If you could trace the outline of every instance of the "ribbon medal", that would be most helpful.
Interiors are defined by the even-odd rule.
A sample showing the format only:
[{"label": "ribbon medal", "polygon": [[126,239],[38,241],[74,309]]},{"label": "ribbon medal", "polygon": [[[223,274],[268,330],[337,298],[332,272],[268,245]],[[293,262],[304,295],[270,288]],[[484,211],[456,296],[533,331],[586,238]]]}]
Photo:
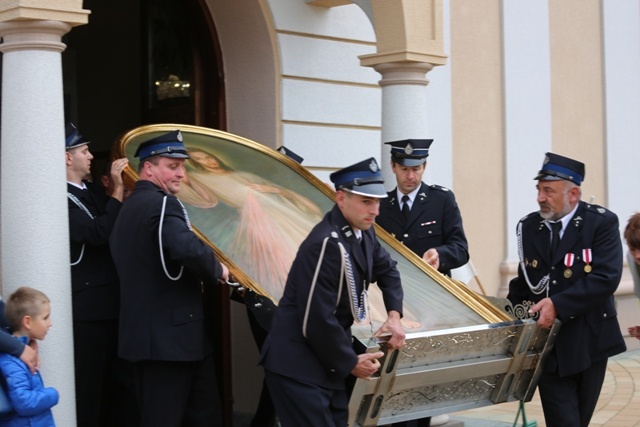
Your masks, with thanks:
[{"label": "ribbon medal", "polygon": [[572,253],[567,253],[564,258],[564,263],[567,268],[564,272],[564,277],[568,279],[572,276],[572,272],[571,268],[574,262],[575,258],[574,254]]},{"label": "ribbon medal", "polygon": [[584,270],[587,274],[591,272],[593,267],[589,264],[592,260],[592,250],[590,249],[582,249],[583,259],[585,263]]}]

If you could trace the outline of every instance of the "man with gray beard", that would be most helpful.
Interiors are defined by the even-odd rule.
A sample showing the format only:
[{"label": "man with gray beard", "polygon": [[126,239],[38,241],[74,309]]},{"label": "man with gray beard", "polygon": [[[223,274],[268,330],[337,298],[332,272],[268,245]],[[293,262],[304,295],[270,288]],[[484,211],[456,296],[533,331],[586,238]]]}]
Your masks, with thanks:
[{"label": "man with gray beard", "polygon": [[622,270],[622,249],[617,216],[607,209],[581,201],[581,184],[585,175],[585,166],[581,162],[552,153],[547,153],[542,168],[536,176],[539,210],[522,218],[517,227],[518,248],[520,261],[517,277],[510,282],[508,298],[514,306],[514,312],[528,313],[527,317],[535,318],[541,327],[550,328],[556,319],[562,322],[554,347],[547,360],[538,386],[546,423],[550,427],[587,427],[595,409],[605,375],[608,358],[627,350],[618,323],[613,295],[620,281]]}]

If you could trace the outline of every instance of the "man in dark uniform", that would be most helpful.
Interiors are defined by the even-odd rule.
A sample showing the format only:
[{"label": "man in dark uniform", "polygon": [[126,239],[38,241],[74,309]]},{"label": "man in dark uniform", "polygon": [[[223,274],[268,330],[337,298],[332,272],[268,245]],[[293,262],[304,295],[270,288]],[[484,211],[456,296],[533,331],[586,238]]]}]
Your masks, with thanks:
[{"label": "man in dark uniform", "polygon": [[108,240],[122,205],[124,187],[121,173],[128,163],[127,158],[114,160],[110,174],[114,184],[111,196],[107,197],[101,187],[85,180],[89,176],[92,157],[88,147],[89,142],[72,123],[68,123],[66,129],[66,150],[65,157],[67,178],[71,261],[73,321],[77,425],[91,427],[106,425],[111,413],[117,411],[125,415],[131,426],[137,422],[135,408],[131,408],[128,403],[121,399],[126,392],[127,369],[117,357],[117,343],[119,300],[119,282],[109,249]]},{"label": "man in dark uniform", "polygon": [[469,259],[467,240],[463,229],[461,215],[453,193],[449,189],[436,185],[428,185],[422,182],[422,177],[426,169],[430,146],[433,139],[408,139],[399,141],[387,142],[391,147],[391,166],[397,182],[397,187],[389,193],[387,198],[381,203],[379,216],[376,221],[382,228],[393,235],[413,252],[424,259],[427,263],[442,273],[450,276],[451,269],[464,265]]},{"label": "man in dark uniform", "polygon": [[276,409],[282,427],[316,426],[346,426],[348,415],[348,399],[345,381],[350,374],[360,378],[368,378],[378,370],[383,352],[357,355],[353,349],[350,328],[354,321],[362,322],[368,320],[366,293],[369,283],[375,282],[382,291],[388,318],[375,335],[390,333],[389,348],[398,348],[404,345],[405,335],[400,324],[403,292],[396,264],[378,242],[372,226],[379,210],[379,200],[386,196],[380,171],[375,159],[371,158],[333,173],[330,177],[336,188],[336,205],[312,231],[302,244],[290,270],[286,285],[268,336],[261,353],[261,363],[265,369],[267,381]]},{"label": "man in dark uniform", "polygon": [[228,269],[217,260],[212,250],[192,232],[185,208],[175,196],[184,177],[184,163],[188,156],[180,131],[173,131],[141,143],[134,156],[139,157],[139,179],[132,194],[125,202],[111,236],[111,250],[121,282],[121,299],[119,356],[134,362],[134,374],[142,426],[199,427],[221,425],[222,421],[211,344],[206,337],[203,304],[203,287],[215,285],[220,279],[228,280]]},{"label": "man in dark uniform", "polygon": [[[422,177],[426,169],[430,146],[433,139],[408,139],[385,143],[391,146],[391,168],[396,177],[397,187],[389,193],[387,198],[382,201],[380,208],[380,215],[376,221],[379,225],[435,269],[446,275],[451,275],[451,269],[464,265],[469,259],[467,240],[463,229],[461,216],[454,195],[449,189],[436,185],[428,185],[422,182]],[[423,419],[406,422],[394,423],[395,427],[429,427],[432,418],[428,417]]]},{"label": "man in dark uniform", "polygon": [[552,153],[546,153],[542,168],[536,177],[540,210],[523,217],[517,225],[517,233],[520,262],[517,277],[510,282],[508,298],[513,305],[515,313],[526,313],[535,318],[541,327],[550,328],[556,318],[562,322],[554,347],[546,363],[538,385],[547,427],[587,427],[594,411],[603,382],[608,358],[627,350],[618,324],[613,295],[622,275],[622,249],[617,215],[604,208],[581,201],[581,184],[585,175],[584,163]]}]

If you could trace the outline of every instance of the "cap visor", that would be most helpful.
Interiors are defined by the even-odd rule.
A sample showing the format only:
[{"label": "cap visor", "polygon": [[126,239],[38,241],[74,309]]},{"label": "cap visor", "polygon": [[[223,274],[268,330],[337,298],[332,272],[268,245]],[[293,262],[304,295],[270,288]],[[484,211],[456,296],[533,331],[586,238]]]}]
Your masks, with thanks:
[{"label": "cap visor", "polygon": [[426,157],[424,158],[415,159],[413,158],[395,158],[394,161],[399,164],[403,166],[412,167],[421,165],[426,162]]},{"label": "cap visor", "polygon": [[375,183],[359,186],[354,186],[349,189],[344,189],[350,192],[356,194],[368,197],[381,198],[386,198],[387,194],[384,185],[380,183]]},{"label": "cap visor", "polygon": [[163,153],[158,155],[161,157],[173,158],[184,159],[188,159],[191,157],[187,154],[183,153],[174,152],[172,153]]},{"label": "cap visor", "polygon": [[87,145],[92,141],[87,141],[71,146],[67,146],[66,149],[67,150],[73,149],[79,147],[86,145]]},{"label": "cap visor", "polygon": [[534,179],[534,180],[553,181],[563,180],[563,178],[556,176],[545,174],[538,174]]}]

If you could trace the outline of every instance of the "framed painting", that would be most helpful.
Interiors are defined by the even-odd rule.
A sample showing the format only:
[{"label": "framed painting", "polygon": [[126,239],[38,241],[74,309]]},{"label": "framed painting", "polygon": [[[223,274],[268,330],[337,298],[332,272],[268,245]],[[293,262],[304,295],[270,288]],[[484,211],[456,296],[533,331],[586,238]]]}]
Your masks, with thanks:
[{"label": "framed painting", "polygon": [[[386,352],[379,372],[372,381],[357,380],[350,398],[349,426],[381,425],[513,400],[530,400],[540,375],[543,361],[550,350],[559,325],[545,331],[532,320],[516,320],[486,298],[435,270],[376,224],[375,230],[380,243],[398,263],[404,294],[404,317],[402,321],[407,333],[404,349]],[[186,176],[177,196],[184,204],[197,235],[210,246],[242,285],[276,305],[282,294],[288,273],[299,246],[311,230],[334,205],[335,191],[293,160],[281,153],[251,140],[217,130],[179,124],[161,124],[140,127],[127,132],[117,141],[114,156],[126,156],[130,162],[125,179],[130,186],[137,178],[138,159],[133,156],[140,143],[169,131],[180,130],[191,158],[185,162]],[[369,317],[361,324],[354,324],[352,331],[361,352],[375,351],[384,346],[384,339],[376,340],[371,336],[387,317],[380,291],[373,283],[369,289]]]},{"label": "framed painting", "polygon": [[[245,286],[277,303],[282,293],[288,272],[300,244],[311,230],[334,205],[335,190],[326,183],[322,182],[304,167],[278,151],[239,136],[207,128],[174,124],[142,126],[123,135],[117,144],[114,155],[127,157],[130,162],[126,178],[131,182],[137,180],[138,159],[133,156],[139,143],[169,131],[180,129],[191,158],[185,162],[186,177],[177,196],[184,204],[196,232],[230,268],[233,275]],[[405,327],[412,332],[450,328],[505,321],[512,319],[488,301],[462,284],[454,281],[434,270],[385,231],[376,225],[376,233],[380,242],[398,263],[405,294]],[[370,300],[373,324],[382,322],[386,316],[379,291],[372,285]],[[356,325],[355,332],[370,335],[370,325]]]}]

